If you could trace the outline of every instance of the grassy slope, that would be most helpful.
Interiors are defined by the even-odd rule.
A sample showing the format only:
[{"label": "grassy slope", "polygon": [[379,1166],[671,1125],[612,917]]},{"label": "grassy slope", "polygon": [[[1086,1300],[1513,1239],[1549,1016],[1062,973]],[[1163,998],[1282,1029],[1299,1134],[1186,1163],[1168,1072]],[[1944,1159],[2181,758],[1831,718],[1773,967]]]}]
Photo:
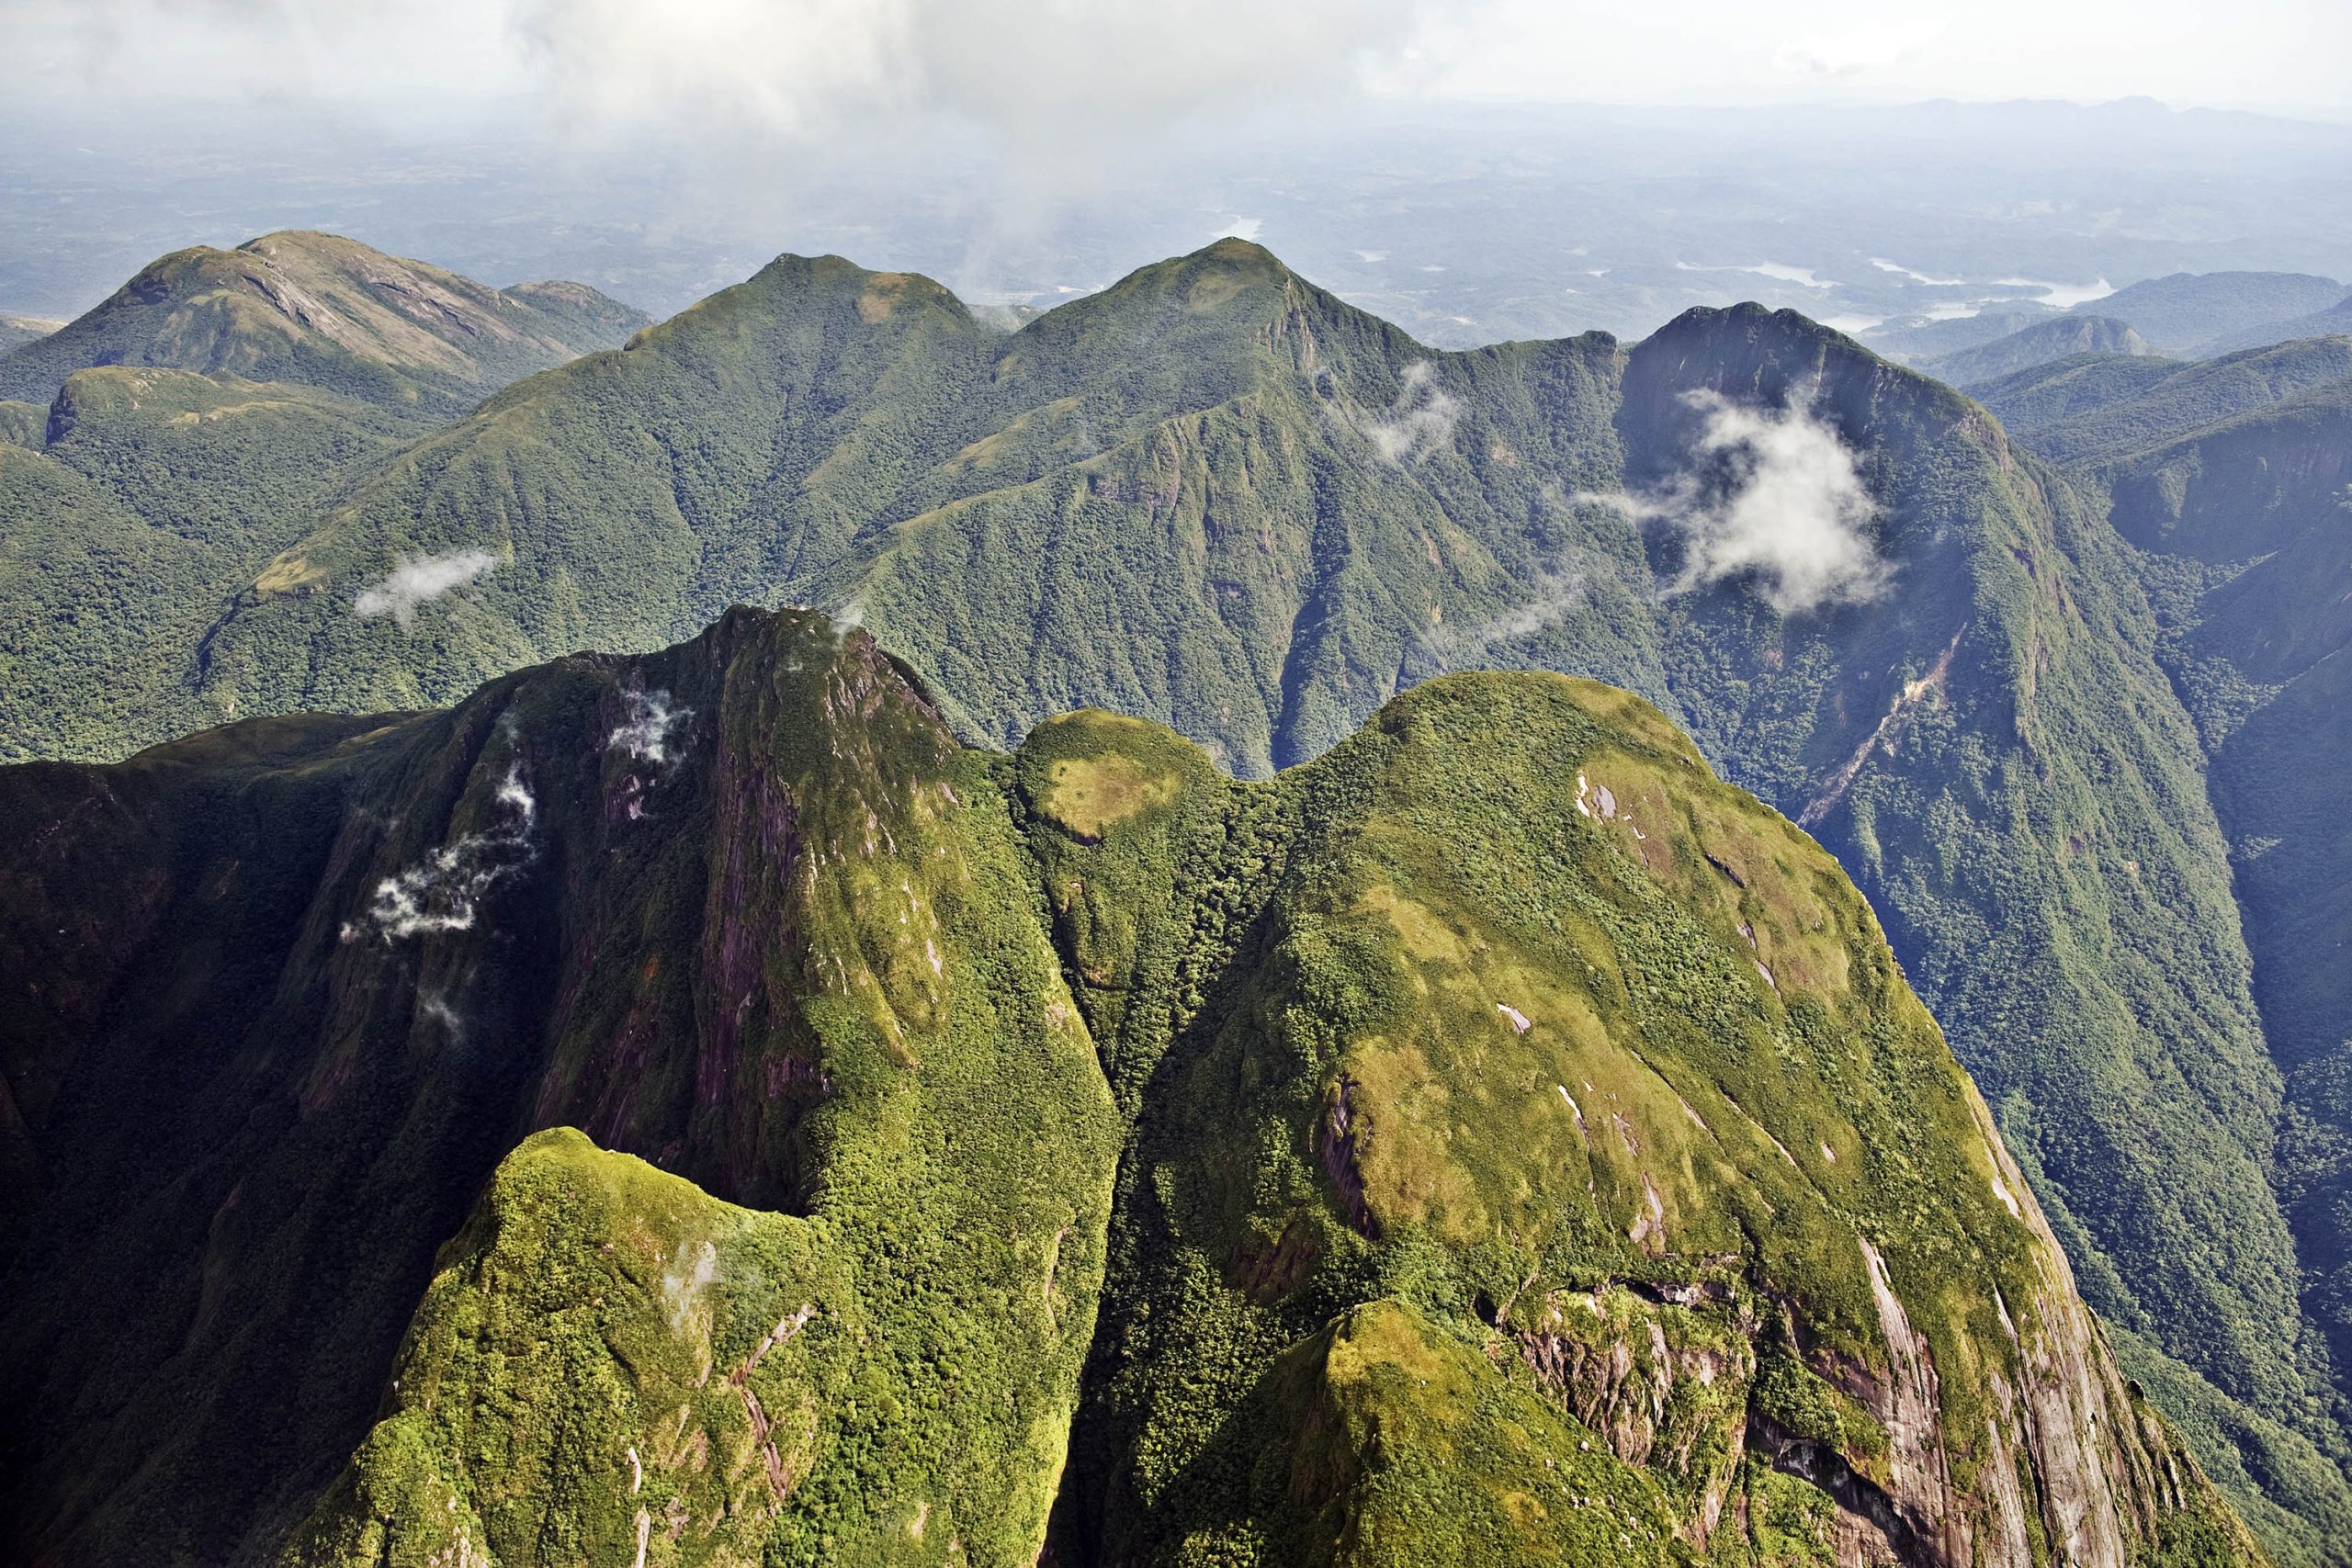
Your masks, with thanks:
[{"label": "grassy slope", "polygon": [[1877,1243],[1938,1366],[1983,1369],[1942,1385],[1951,1471],[1983,1494],[1936,1517],[1991,1537],[2001,1463],[1960,1434],[2002,1428],[1984,1382],[2016,1353],[1994,1303],[2045,1301],[2056,1254],[2005,1213],[1985,1113],[1903,987],[1867,910],[1820,850],[1743,794],[1713,784],[1663,716],[1620,692],[1540,677],[1454,677],[1398,698],[1365,732],[1271,787],[1227,784],[1149,726],[1085,715],[1043,728],[1020,753],[1021,784],[1070,959],[1122,1102],[1136,1107],[1088,1407],[1057,1527],[1058,1561],[1308,1562],[1658,1561],[1702,1542],[1714,1562],[1807,1561],[1829,1549],[1828,1519],[1760,1455],[1807,1442],[1898,1496],[1919,1470],[1888,1437],[1892,1355],[1856,1233]]}]

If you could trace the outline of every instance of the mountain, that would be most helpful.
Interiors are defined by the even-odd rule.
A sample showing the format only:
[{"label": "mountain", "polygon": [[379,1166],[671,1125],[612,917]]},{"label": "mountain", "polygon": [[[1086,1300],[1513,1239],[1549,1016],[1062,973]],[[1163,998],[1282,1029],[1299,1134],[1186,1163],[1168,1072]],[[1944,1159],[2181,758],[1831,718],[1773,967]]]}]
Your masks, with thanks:
[{"label": "mountain", "polygon": [[[1602,335],[1441,354],[1306,282],[1256,245],[1225,240],[1000,334],[929,279],[792,256],[630,342],[522,382],[342,483],[179,656],[113,678],[219,714],[408,709],[459,700],[474,683],[582,646],[641,653],[693,634],[732,602],[820,604],[865,624],[914,670],[960,739],[1007,747],[1060,711],[1099,705],[1165,722],[1251,780],[1324,755],[1399,692],[1462,668],[1534,668],[1606,679],[1657,704],[1731,779],[1818,835],[1880,911],[1895,951],[1985,1091],[2131,1371],[2175,1411],[2210,1471],[2286,1560],[2342,1562],[2352,1525],[2341,1377],[2303,1297],[2279,1150],[2280,1077],[2260,1026],[2226,840],[2140,552],[2112,527],[2101,499],[2018,444],[1982,406],[1790,311],[1697,310],[1630,347]],[[81,756],[119,756],[177,722],[160,700]],[[2282,387],[2301,369],[2219,371]]]},{"label": "mountain", "polygon": [[650,319],[577,283],[536,283],[501,291],[419,262],[389,256],[355,242],[328,234],[288,231],[262,236],[227,252],[201,246],[161,257],[97,307],[49,335],[0,355],[0,398],[46,403],[75,369],[113,365],[164,367],[312,386],[391,407],[443,416],[460,412],[503,384],[586,353],[622,343]]},{"label": "mountain", "polygon": [[2347,294],[2345,299],[2327,308],[2304,316],[2250,329],[2234,336],[2225,336],[2208,342],[2203,351],[2212,355],[2276,343],[2328,336],[2352,335],[2352,294]]},{"label": "mountain", "polygon": [[1917,367],[1951,384],[1966,387],[1991,381],[2028,368],[2085,354],[2138,356],[2156,354],[2154,347],[2130,325],[2111,318],[2091,315],[2071,315],[2039,322],[2005,336],[1958,352],[1918,361]]},{"label": "mountain", "polygon": [[2352,337],[2290,342],[2189,363],[2157,358],[2076,357],[2017,373],[1972,389],[2009,430],[2047,457],[2061,463],[2112,464],[2132,454],[2155,451],[2196,432],[2308,392],[2324,390],[2352,375]]},{"label": "mountain", "polygon": [[1921,316],[1897,317],[1861,331],[1855,335],[1877,352],[1905,365],[1945,356],[2007,336],[2032,324],[2049,320],[2057,313],[2048,306],[2030,301],[2007,300],[1990,302],[1971,315],[1946,318]]},{"label": "mountain", "polygon": [[62,321],[6,314],[0,314],[0,355],[49,335],[65,325]]},{"label": "mountain", "polygon": [[1267,783],[1237,783],[1159,726],[1095,713],[1049,723],[1011,757],[966,750],[907,669],[824,615],[733,611],[695,641],[650,657],[571,656],[425,715],[248,720],[108,765],[0,769],[10,1256],[0,1311],[9,1551],[46,1561],[881,1561],[2256,1562],[2259,1556],[2176,1437],[2118,1370],[2030,1190],[1852,885],[1805,834],[1709,772],[1662,714],[1624,692],[1546,675],[1459,675],[1419,685],[1319,760]]},{"label": "mountain", "polygon": [[0,437],[10,450],[0,452],[0,759],[119,750],[123,737],[180,734],[236,716],[236,704],[204,701],[191,663],[227,602],[303,530],[329,496],[357,471],[510,379],[628,337],[645,318],[575,283],[526,284],[501,292],[328,235],[267,235],[231,253],[198,249],[164,257],[94,311],[0,361]]},{"label": "mountain", "polygon": [[2075,312],[2126,321],[2165,355],[2210,354],[2243,336],[2332,307],[2344,298],[2346,286],[2331,278],[2296,273],[2228,271],[2201,274],[2179,273],[2135,283],[2090,303],[2075,307]]},{"label": "mountain", "polygon": [[415,434],[406,420],[345,396],[304,386],[166,369],[110,367],[71,375],[50,406],[0,402],[0,761],[117,748],[123,734],[184,732],[219,722],[225,711],[201,699],[187,673],[192,653],[234,594],[286,545],[334,487]]}]

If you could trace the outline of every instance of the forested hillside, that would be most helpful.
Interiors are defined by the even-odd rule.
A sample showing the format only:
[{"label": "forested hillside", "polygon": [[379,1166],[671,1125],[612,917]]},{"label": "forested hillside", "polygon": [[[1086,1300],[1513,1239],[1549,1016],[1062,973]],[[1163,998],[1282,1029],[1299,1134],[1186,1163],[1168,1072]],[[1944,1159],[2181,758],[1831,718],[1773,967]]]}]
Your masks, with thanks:
[{"label": "forested hillside", "polygon": [[577,284],[526,284],[503,292],[330,235],[267,235],[229,253],[201,249],[164,257],[85,317],[1,359],[0,416],[0,760],[120,753],[129,744],[184,733],[236,714],[235,703],[208,704],[198,692],[207,635],[236,593],[299,536],[345,481],[504,383],[628,337],[646,318]]},{"label": "forested hillside", "polygon": [[2352,792],[2340,763],[2352,748],[2352,338],[2283,344],[2198,366],[2093,404],[2042,435],[2070,457],[2073,481],[2136,547],[2164,625],[2157,650],[2205,743],[2211,796],[2228,836],[2265,1035],[2287,1088],[2274,1179],[2296,1234],[2304,1310],[2330,1340],[2336,1367],[2352,1365]]}]

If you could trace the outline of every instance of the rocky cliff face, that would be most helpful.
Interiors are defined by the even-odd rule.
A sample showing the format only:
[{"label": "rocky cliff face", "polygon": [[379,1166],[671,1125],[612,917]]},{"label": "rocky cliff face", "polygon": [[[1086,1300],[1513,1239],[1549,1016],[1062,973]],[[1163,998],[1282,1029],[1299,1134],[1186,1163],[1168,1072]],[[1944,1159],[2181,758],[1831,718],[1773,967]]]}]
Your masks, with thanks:
[{"label": "rocky cliff face", "polygon": [[645,659],[575,658],[503,680],[445,714],[237,725],[112,766],[1,770],[9,1270],[0,1323],[9,1550],[58,1561],[564,1562],[1620,1562],[2014,1563],[2253,1561],[2253,1549],[2169,1430],[2123,1382],[1989,1115],[1901,976],[1867,908],[1817,845],[1707,770],[1654,708],[1608,688],[1546,676],[1452,677],[1416,690],[1324,760],[1265,784],[1235,783],[1157,725],[1090,714],[1046,725],[1012,757],[965,749],[876,643],[818,615],[734,612],[697,640]]}]

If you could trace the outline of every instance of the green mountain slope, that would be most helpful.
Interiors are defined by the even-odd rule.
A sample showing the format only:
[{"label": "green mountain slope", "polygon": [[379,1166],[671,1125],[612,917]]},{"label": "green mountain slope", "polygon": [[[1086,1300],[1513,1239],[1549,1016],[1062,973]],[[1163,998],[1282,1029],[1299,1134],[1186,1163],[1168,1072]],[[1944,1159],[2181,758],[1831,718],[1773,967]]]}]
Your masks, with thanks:
[{"label": "green mountain slope", "polygon": [[2208,746],[2211,797],[2232,842],[2236,890],[2255,964],[2255,991],[2271,1051],[2287,1076],[2278,1180],[2295,1230],[2306,1309],[2332,1341],[2337,1366],[2352,1354],[2352,1102],[2346,1086],[2347,952],[2352,952],[2352,840],[2344,829],[2346,787],[2336,761],[2352,750],[2346,650],[2352,637],[2352,372],[2342,338],[2270,351],[2340,374],[2261,401],[2250,397],[2222,418],[2181,431],[2177,407],[2143,412],[2123,401],[2106,415],[2110,428],[2174,430],[2171,440],[2091,449],[2075,463],[2076,483],[2105,502],[2117,526],[2141,548],[2165,618],[2160,651]]},{"label": "green mountain slope", "polygon": [[194,653],[224,606],[342,480],[412,436],[413,427],[367,404],[311,388],[163,369],[112,367],[74,373],[49,407],[7,403],[9,441],[0,445],[0,760],[118,749],[123,734],[183,732],[218,722],[236,711],[204,700],[190,675]]},{"label": "green mountain slope", "polygon": [[2146,356],[2158,352],[2147,339],[2122,321],[2097,315],[2068,315],[2031,324],[2015,333],[1965,349],[1917,362],[1917,368],[1952,384],[1972,387],[2053,361],[2086,354]]},{"label": "green mountain slope", "polygon": [[[2352,1501],[2327,1350],[2297,1301],[2295,1248],[2274,1175],[2280,1087],[2258,1025],[2224,839],[2206,793],[2197,734],[2166,671],[2141,563],[2103,516],[1969,400],[1789,311],[1696,310],[1631,348],[1600,335],[1439,355],[1297,277],[1259,247],[1227,240],[999,335],[928,280],[788,257],[630,344],[520,383],[343,489],[207,631],[175,677],[217,712],[409,707],[458,699],[477,682],[582,645],[643,651],[689,634],[729,602],[821,604],[861,620],[910,661],[961,737],[1008,745],[1054,713],[1091,704],[1169,722],[1244,778],[1317,757],[1405,687],[1462,667],[1532,667],[1605,678],[1653,699],[1734,779],[1817,833],[1855,875],[2041,1188],[2095,1304],[2126,1331],[2135,1373],[2177,1392],[2211,1465],[2290,1555],[2352,1539]],[[2290,355],[2212,366],[2220,400],[2310,374]],[[1839,515],[1827,590],[1804,588],[1825,563],[1774,541]]]},{"label": "green mountain slope", "polygon": [[1659,713],[1624,693],[1543,675],[1456,677],[1419,686],[1318,761],[1266,784],[1235,783],[1167,730],[1096,714],[1050,724],[1012,757],[963,750],[905,671],[822,615],[733,613],[698,640],[646,659],[578,657],[494,682],[457,709],[401,718],[254,720],[109,765],[0,769],[5,844],[10,1265],[0,1314],[9,1550],[58,1561],[641,1562],[2254,1562],[2255,1551],[2173,1435],[2120,1374],[2020,1175],[1855,891],[1818,845],[1707,770]]},{"label": "green mountain slope", "polygon": [[1971,389],[2010,431],[2046,457],[2062,463],[2111,462],[2128,454],[2164,445],[2231,416],[2265,409],[2282,398],[2335,385],[2352,373],[2352,338],[2337,337],[2279,344],[2199,362],[2102,357],[2064,360]]},{"label": "green mountain slope", "polygon": [[539,283],[500,291],[420,262],[390,257],[351,240],[305,231],[264,235],[228,252],[201,247],[160,257],[99,306],[48,335],[0,355],[0,397],[46,402],[73,371],[105,365],[156,367],[314,386],[390,407],[445,416],[461,412],[501,385],[591,351],[617,344],[649,319],[577,283]]}]

